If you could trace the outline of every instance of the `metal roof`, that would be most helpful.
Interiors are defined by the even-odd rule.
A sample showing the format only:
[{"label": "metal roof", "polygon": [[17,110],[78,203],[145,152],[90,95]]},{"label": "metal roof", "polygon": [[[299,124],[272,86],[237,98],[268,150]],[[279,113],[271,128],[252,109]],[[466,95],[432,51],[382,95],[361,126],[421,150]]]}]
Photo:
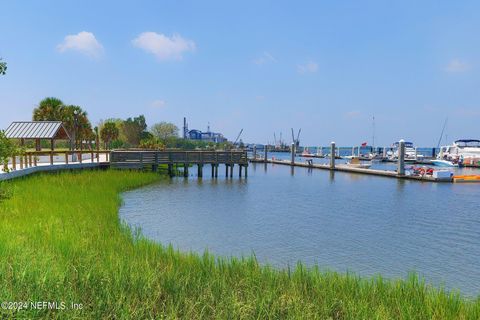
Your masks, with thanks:
[{"label": "metal roof", "polygon": [[26,139],[69,139],[69,136],[61,121],[18,121],[14,122],[6,129],[5,134],[7,138]]}]

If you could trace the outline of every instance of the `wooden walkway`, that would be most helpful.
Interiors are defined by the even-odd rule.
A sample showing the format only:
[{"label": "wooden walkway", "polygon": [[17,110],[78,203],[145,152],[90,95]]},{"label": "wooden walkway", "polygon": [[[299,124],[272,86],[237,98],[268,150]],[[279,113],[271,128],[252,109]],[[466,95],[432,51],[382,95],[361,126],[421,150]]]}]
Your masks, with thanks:
[{"label": "wooden walkway", "polygon": [[211,173],[212,177],[218,177],[218,168],[221,163],[226,166],[226,176],[233,177],[234,166],[238,164],[239,170],[239,175],[241,178],[243,170],[245,177],[247,176],[248,160],[247,151],[155,151],[135,150],[115,151],[110,152],[110,167],[118,169],[139,169],[150,168],[154,171],[157,171],[160,165],[166,165],[171,176],[174,175],[174,167],[183,166],[183,173],[186,178],[188,175],[189,167],[193,165],[197,165],[198,174],[199,178],[203,176],[203,167],[206,165],[211,165]]}]

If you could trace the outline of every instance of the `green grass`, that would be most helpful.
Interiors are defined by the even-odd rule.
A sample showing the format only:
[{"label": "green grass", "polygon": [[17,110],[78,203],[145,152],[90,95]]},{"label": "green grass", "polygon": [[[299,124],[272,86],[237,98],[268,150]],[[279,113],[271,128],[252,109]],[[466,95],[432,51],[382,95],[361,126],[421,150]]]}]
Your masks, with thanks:
[{"label": "green grass", "polygon": [[379,277],[362,279],[354,275],[322,272],[315,268],[308,269],[299,265],[293,270],[280,270],[258,265],[255,259],[235,259],[215,258],[208,254],[202,256],[178,252],[169,247],[161,246],[132,233],[119,222],[118,209],[121,203],[120,192],[163,179],[155,174],[124,171],[87,171],[79,173],[43,174],[10,182],[2,186],[11,189],[10,198],[0,201],[0,301],[52,301],[83,304],[83,310],[35,310],[31,308],[17,312],[0,309],[0,318],[12,317],[25,318],[123,318],[141,319],[148,318],[215,318],[222,319],[237,318],[382,319],[480,319],[480,298],[474,301],[427,286],[414,276],[404,281],[388,281]]}]

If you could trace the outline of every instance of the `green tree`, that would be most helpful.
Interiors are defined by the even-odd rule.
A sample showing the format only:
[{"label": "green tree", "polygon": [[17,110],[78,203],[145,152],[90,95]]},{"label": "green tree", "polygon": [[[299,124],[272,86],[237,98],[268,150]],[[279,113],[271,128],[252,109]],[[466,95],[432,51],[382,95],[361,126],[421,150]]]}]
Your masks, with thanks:
[{"label": "green tree", "polygon": [[[87,112],[83,110],[80,106],[72,105],[63,106],[58,120],[62,121],[63,124],[72,138],[74,130],[75,130],[76,143],[78,146],[78,142],[84,140],[88,140],[90,141],[94,139],[94,135],[90,121],[89,121]],[[76,117],[77,121],[74,121]]]},{"label": "green tree", "polygon": [[59,99],[54,97],[47,97],[40,102],[37,108],[33,109],[33,121],[62,121],[63,117],[62,113],[65,106],[63,102]]},{"label": "green tree", "polygon": [[122,129],[128,143],[133,146],[138,146],[141,140],[148,137],[146,130],[147,126],[144,115],[139,116],[134,118],[129,118],[123,122]]},{"label": "green tree", "polygon": [[2,62],[2,58],[0,58],[0,75],[5,75],[6,73],[7,67],[7,63],[3,61]]},{"label": "green tree", "polygon": [[80,106],[72,105],[65,105],[60,99],[53,97],[47,97],[40,102],[37,108],[33,109],[33,121],[61,121],[68,133],[72,137],[75,129],[76,146],[81,141],[86,139],[91,141],[94,137],[93,129],[87,115],[87,112],[83,110]]},{"label": "green tree", "polygon": [[165,141],[169,138],[174,138],[178,137],[179,131],[178,127],[175,124],[167,122],[161,122],[153,125],[150,130],[151,134],[155,137],[163,141]]},{"label": "green tree", "polygon": [[106,149],[110,147],[111,142],[118,139],[119,135],[119,131],[120,131],[115,122],[111,121],[103,123],[103,125],[100,130],[100,136],[102,140],[105,144]]},{"label": "green tree", "polygon": [[8,161],[11,157],[16,155],[18,150],[17,151],[17,147],[13,142],[13,141],[7,138],[6,137],[4,131],[0,130],[0,164],[4,165],[3,169],[4,171],[8,171]]}]

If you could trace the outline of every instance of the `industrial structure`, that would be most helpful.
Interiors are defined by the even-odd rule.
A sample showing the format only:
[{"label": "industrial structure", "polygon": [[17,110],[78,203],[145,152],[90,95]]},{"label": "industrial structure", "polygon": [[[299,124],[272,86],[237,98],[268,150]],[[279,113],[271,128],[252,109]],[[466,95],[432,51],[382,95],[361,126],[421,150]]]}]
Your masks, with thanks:
[{"label": "industrial structure", "polygon": [[189,130],[188,128],[188,124],[186,119],[184,116],[183,134],[183,138],[185,139],[201,141],[219,143],[225,142],[228,140],[220,133],[212,132],[210,129],[210,125],[208,125],[207,130],[206,132],[196,129]]}]

